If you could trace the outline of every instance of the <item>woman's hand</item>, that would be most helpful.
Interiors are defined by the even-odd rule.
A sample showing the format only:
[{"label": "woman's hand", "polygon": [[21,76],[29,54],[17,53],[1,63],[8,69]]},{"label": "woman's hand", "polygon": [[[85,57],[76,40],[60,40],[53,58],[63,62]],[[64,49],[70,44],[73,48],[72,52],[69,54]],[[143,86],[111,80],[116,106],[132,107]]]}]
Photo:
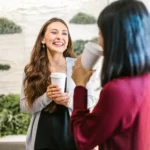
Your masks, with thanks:
[{"label": "woman's hand", "polygon": [[72,74],[72,79],[73,79],[76,85],[77,86],[81,86],[86,87],[86,85],[94,71],[92,70],[93,71],[88,71],[83,68],[81,62],[81,56],[79,56],[75,62],[75,66],[74,64]]},{"label": "woman's hand", "polygon": [[49,98],[54,101],[55,101],[55,103],[66,106],[69,104],[70,97],[69,97],[68,93],[62,93],[61,89],[56,85],[50,85],[47,87],[47,91],[46,91],[48,98]]},{"label": "woman's hand", "polygon": [[61,105],[68,106],[70,101],[70,97],[69,97],[68,93],[61,93],[63,94],[59,97],[55,98],[54,102],[55,100],[55,104],[56,103]]}]

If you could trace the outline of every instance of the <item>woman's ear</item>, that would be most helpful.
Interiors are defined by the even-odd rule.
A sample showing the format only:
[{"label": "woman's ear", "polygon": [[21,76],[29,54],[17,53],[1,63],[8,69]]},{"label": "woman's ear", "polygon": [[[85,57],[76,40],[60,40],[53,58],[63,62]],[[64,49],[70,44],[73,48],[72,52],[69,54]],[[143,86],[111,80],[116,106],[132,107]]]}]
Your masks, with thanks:
[{"label": "woman's ear", "polygon": [[45,39],[43,38],[41,42],[43,44],[45,44]]}]

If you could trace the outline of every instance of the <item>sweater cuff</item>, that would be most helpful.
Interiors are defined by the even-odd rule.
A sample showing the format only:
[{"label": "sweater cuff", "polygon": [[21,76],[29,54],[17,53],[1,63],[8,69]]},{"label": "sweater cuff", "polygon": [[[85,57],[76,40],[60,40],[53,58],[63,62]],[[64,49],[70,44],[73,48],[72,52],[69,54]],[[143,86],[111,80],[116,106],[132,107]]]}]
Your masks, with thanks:
[{"label": "sweater cuff", "polygon": [[43,104],[45,106],[46,106],[51,102],[53,101],[49,99],[46,93],[44,93],[43,97],[44,95]]},{"label": "sweater cuff", "polygon": [[74,109],[87,109],[87,89],[81,86],[76,86],[76,87],[74,91]]}]

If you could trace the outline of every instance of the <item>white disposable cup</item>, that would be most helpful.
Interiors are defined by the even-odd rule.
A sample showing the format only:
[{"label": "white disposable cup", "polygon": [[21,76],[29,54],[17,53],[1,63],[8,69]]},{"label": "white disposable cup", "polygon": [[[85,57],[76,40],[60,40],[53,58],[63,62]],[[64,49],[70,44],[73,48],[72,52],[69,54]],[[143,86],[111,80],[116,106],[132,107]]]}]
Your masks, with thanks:
[{"label": "white disposable cup", "polygon": [[81,62],[84,69],[89,70],[93,70],[94,65],[96,64],[102,54],[102,47],[97,44],[92,42],[89,42],[85,44],[83,52],[81,56]]},{"label": "white disposable cup", "polygon": [[65,75],[65,73],[61,73],[57,72],[55,73],[51,73],[50,78],[51,76],[51,83],[54,84],[58,85],[59,89],[60,87],[63,93],[65,89],[66,73]]}]

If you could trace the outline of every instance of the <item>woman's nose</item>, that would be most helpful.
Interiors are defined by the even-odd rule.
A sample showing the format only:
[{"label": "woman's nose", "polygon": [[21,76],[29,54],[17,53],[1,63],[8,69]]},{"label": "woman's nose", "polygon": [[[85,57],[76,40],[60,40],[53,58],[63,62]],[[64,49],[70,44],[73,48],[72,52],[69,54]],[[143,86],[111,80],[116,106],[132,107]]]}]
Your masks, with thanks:
[{"label": "woman's nose", "polygon": [[61,39],[62,37],[62,36],[59,32],[57,35],[57,39]]}]

